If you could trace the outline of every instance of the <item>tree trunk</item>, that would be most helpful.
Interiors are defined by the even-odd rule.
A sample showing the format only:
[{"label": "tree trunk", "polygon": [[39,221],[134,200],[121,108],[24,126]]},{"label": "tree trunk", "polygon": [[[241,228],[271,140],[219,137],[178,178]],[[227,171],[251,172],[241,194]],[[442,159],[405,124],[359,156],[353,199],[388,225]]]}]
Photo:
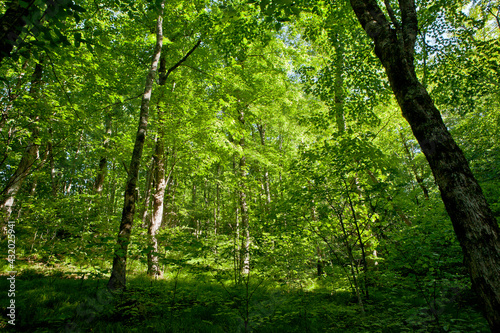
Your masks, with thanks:
[{"label": "tree trunk", "polygon": [[155,162],[153,157],[152,160],[149,166],[148,168],[147,166],[146,185],[145,183],[146,188],[144,194],[144,201],[143,210],[141,214],[142,227],[144,227],[144,228],[149,225],[148,221],[151,192],[151,188],[153,183],[154,173],[154,164]]},{"label": "tree trunk", "polygon": [[334,89],[335,97],[335,116],[337,128],[339,134],[343,134],[345,132],[346,128],[344,112],[344,101],[345,97],[344,90],[344,81],[342,76],[344,68],[344,47],[342,38],[342,34],[337,34],[333,42],[336,53],[335,57],[335,64],[336,68],[335,73],[335,85]]},{"label": "tree trunk", "polygon": [[390,15],[397,30],[393,29],[375,0],[350,0],[352,7],[360,23],[367,33],[375,42],[375,52],[385,68],[393,91],[402,110],[403,115],[408,122],[427,159],[440,190],[442,199],[453,224],[454,229],[464,254],[464,262],[469,271],[473,287],[480,297],[486,317],[493,332],[500,332],[500,228],[489,207],[478,183],[471,171],[464,155],[453,139],[427,91],[417,78],[414,65],[414,49],[418,26],[415,4],[413,0],[399,0],[402,23],[397,22],[394,15]]},{"label": "tree trunk", "polygon": [[158,263],[158,242],[156,236],[157,232],[161,226],[163,218],[164,202],[164,198],[166,186],[165,172],[164,148],[161,136],[156,138],[155,156],[154,154],[155,167],[154,171],[155,183],[155,192],[153,198],[153,212],[150,224],[148,230],[148,235],[150,239],[150,245],[153,249],[148,254],[148,275],[152,276],[156,278],[163,276]]},{"label": "tree trunk", "polygon": [[106,127],[105,132],[105,138],[103,144],[104,151],[103,155],[100,160],[96,180],[94,186],[95,192],[100,196],[102,193],[105,178],[107,171],[107,150],[109,145],[110,137],[112,133],[111,126],[111,119],[112,121],[111,115],[106,115],[105,126]]},{"label": "tree trunk", "polygon": [[127,252],[132,226],[135,211],[136,189],[138,175],[146,133],[149,111],[149,106],[153,85],[157,70],[158,64],[160,58],[163,41],[162,19],[164,4],[164,0],[161,4],[161,10],[157,20],[157,26],[156,43],[151,66],[147,76],[140,111],[138,129],[129,169],[129,173],[124,196],[124,207],[122,212],[122,216],[113,263],[112,272],[108,284],[108,288],[113,291],[119,289],[124,289],[126,286],[126,268]]},{"label": "tree trunk", "polygon": [[[244,236],[242,240],[242,244],[241,271],[244,274],[249,274],[250,270],[250,238],[249,223],[248,208],[246,200],[246,193],[247,191],[245,183],[246,173],[246,157],[244,153],[245,142],[245,138],[243,137],[239,140],[239,144],[242,150],[242,154],[240,158],[239,169],[239,176],[240,180],[239,189],[239,200],[241,212],[241,219]],[[242,125],[245,125],[244,112],[245,111],[241,110],[239,112],[239,120]]]},{"label": "tree trunk", "polygon": [[[13,175],[9,179],[5,187],[0,195],[0,210],[4,214],[0,221],[1,225],[1,231],[2,235],[6,235],[6,223],[10,218],[15,199],[15,197],[24,181],[29,174],[34,162],[38,159],[39,149],[39,131],[36,125],[36,121],[34,121],[31,130],[31,136],[28,141],[28,145],[24,151],[18,166]],[[38,93],[38,89],[41,82],[42,74],[42,65],[37,63],[33,74],[30,91],[30,94],[34,96]],[[39,120],[37,116],[35,120]]]},{"label": "tree trunk", "polygon": [[[269,213],[269,209],[271,201],[270,188],[269,173],[267,167],[264,167],[264,183],[264,187],[266,199],[266,203],[265,207],[266,213]],[[264,124],[262,125],[258,125],[258,128],[262,147],[265,149],[265,141],[266,125]]]}]

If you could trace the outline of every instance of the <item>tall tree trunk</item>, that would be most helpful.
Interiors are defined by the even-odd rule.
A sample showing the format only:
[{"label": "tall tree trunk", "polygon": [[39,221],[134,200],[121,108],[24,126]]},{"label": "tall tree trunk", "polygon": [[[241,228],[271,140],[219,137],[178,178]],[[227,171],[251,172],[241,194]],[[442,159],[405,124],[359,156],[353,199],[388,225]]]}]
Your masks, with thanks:
[{"label": "tall tree trunk", "polygon": [[[264,172],[263,176],[264,180],[264,187],[266,199],[266,203],[265,207],[266,213],[269,213],[269,208],[271,201],[270,188],[269,173],[267,167],[264,167]],[[264,123],[263,125],[259,125],[257,126],[259,131],[261,144],[264,149],[265,149],[266,144],[265,146],[266,125]]]},{"label": "tall tree trunk", "polygon": [[[23,153],[17,168],[14,173],[9,179],[5,187],[0,195],[0,210],[3,214],[3,216],[0,220],[2,235],[6,235],[6,223],[10,218],[16,195],[21,187],[24,181],[29,174],[34,162],[38,159],[39,149],[39,130],[36,124],[37,116],[31,126],[31,135],[26,148]],[[37,95],[41,81],[42,75],[42,65],[37,62],[32,78],[30,94],[35,97]]]},{"label": "tall tree trunk", "polygon": [[469,271],[473,287],[480,297],[486,317],[493,332],[500,332],[500,228],[489,207],[478,183],[471,171],[464,155],[453,139],[427,91],[416,76],[414,62],[414,50],[418,27],[415,3],[413,0],[400,0],[399,4],[402,21],[398,23],[387,0],[386,5],[395,29],[391,25],[375,0],[350,0],[351,5],[365,31],[375,43],[375,52],[385,68],[393,91],[402,110],[403,115],[408,122],[427,159],[440,190],[442,199],[453,224],[454,229],[464,254],[464,262]]},{"label": "tall tree trunk", "polygon": [[148,254],[148,275],[152,276],[156,278],[163,276],[158,263],[158,242],[156,236],[157,232],[161,226],[163,218],[164,202],[164,198],[166,186],[165,173],[164,144],[163,144],[161,135],[159,135],[156,140],[155,155],[154,154],[155,167],[154,171],[155,185],[155,192],[153,198],[153,212],[150,224],[149,223],[148,234],[150,241],[150,245],[153,249]]},{"label": "tall tree trunk", "polygon": [[52,197],[56,199],[57,193],[57,183],[55,166],[53,148],[52,141],[53,137],[52,132],[53,134],[52,127],[51,129],[50,127],[49,132],[51,138],[48,142],[47,147],[49,162],[50,171],[51,185],[51,189]]},{"label": "tall tree trunk", "polygon": [[349,235],[347,232],[344,221],[343,216],[343,209],[336,212],[338,218],[341,226],[343,236],[342,239],[347,252],[349,258],[350,268],[352,278],[354,286],[354,290],[358,301],[358,304],[363,315],[365,312],[363,303],[359,286],[359,280],[358,280],[355,268],[355,262],[353,254],[353,250],[351,245],[349,242]]},{"label": "tall tree trunk", "polygon": [[[65,185],[63,191],[68,194],[70,194],[73,183],[74,177],[77,172],[75,166],[71,172],[70,170],[70,175],[69,182],[66,184]],[[77,149],[75,153],[74,157],[75,161],[77,159],[79,154],[80,154],[81,145],[83,138],[84,130],[83,132],[83,128],[80,134],[78,142]]]},{"label": "tall tree trunk", "polygon": [[122,217],[117,240],[117,246],[114,257],[112,271],[108,285],[109,290],[125,289],[126,285],[126,269],[127,253],[135,210],[136,192],[136,188],[140,164],[146,133],[149,111],[149,106],[153,85],[157,70],[163,43],[163,31],[162,27],[163,19],[164,0],[161,4],[161,9],[157,21],[156,43],[151,66],[147,76],[141,106],[139,118],[139,123],[133,152],[129,169],[129,173],[124,196],[124,207],[122,213]]},{"label": "tall tree trunk", "polygon": [[[241,272],[244,274],[249,274],[250,270],[250,236],[249,223],[248,208],[246,200],[247,192],[245,183],[246,173],[246,157],[244,152],[245,144],[245,138],[243,137],[239,140],[239,144],[242,150],[242,154],[240,158],[239,167],[239,175],[240,181],[239,188],[239,200],[241,212],[241,219],[244,236],[242,240],[242,249],[243,251],[241,259]],[[243,109],[239,111],[239,120],[242,125],[245,125],[244,113]]]},{"label": "tall tree trunk", "polygon": [[367,299],[369,298],[368,283],[368,270],[367,259],[365,251],[365,245],[361,233],[359,226],[358,220],[350,193],[350,189],[346,181],[344,179],[344,184],[348,201],[352,216],[354,225],[355,227],[356,233],[360,247],[362,256],[362,262],[364,274],[364,283],[365,295]]},{"label": "tall tree trunk", "polygon": [[147,169],[146,182],[145,186],[146,186],[144,194],[144,204],[142,208],[141,217],[142,225],[144,228],[149,225],[148,219],[151,195],[151,189],[153,184],[154,176],[154,172],[155,162],[153,157],[149,166]]},{"label": "tall tree trunk", "polygon": [[334,99],[335,105],[335,116],[337,128],[339,134],[343,134],[346,128],[344,110],[344,101],[345,97],[344,90],[344,81],[342,76],[344,68],[344,47],[341,33],[337,33],[333,40],[333,44],[336,52],[335,59],[335,83],[334,91],[335,95]]}]

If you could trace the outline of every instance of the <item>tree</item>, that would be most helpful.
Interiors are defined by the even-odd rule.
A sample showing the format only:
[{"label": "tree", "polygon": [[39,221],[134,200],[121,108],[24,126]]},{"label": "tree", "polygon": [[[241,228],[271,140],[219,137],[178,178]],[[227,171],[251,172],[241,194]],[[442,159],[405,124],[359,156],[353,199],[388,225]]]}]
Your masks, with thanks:
[{"label": "tree", "polygon": [[142,153],[145,141],[149,110],[149,105],[151,98],[152,90],[161,54],[163,42],[163,17],[164,0],[161,7],[156,26],[156,43],[150,68],[146,80],[139,117],[139,124],[134,147],[128,172],[128,178],[124,198],[124,204],[121,222],[118,234],[117,247],[114,255],[112,272],[108,285],[109,290],[125,289],[126,285],[126,268],[127,252],[135,211],[135,203],[137,198],[136,187]]},{"label": "tree", "polygon": [[468,267],[474,289],[480,295],[484,308],[486,317],[493,332],[500,330],[500,230],[478,183],[469,167],[467,160],[447,129],[438,110],[426,89],[420,82],[415,71],[414,57],[418,28],[416,5],[414,0],[399,0],[400,22],[396,17],[390,5],[386,2],[389,21],[375,0],[350,0],[351,5],[360,23],[368,35],[375,42],[375,52],[385,68],[393,92],[405,118],[408,122],[427,159],[440,190],[442,199],[453,223],[454,229],[464,254],[464,263]]},{"label": "tree", "polygon": [[[418,21],[415,0],[400,0],[397,10],[393,10],[390,0],[385,2],[386,14],[375,0],[350,0],[350,5],[363,29],[375,45],[375,53],[385,69],[390,85],[405,118],[408,122],[426,157],[441,193],[442,198],[453,224],[455,232],[463,250],[465,264],[468,268],[474,288],[480,296],[484,307],[485,314],[493,331],[500,330],[500,230],[477,181],[469,168],[467,160],[447,129],[438,110],[425,87],[420,82],[415,69],[415,46],[418,35]],[[306,1],[291,5],[285,1],[261,1],[259,6],[269,16],[282,17],[297,14],[302,10],[317,12],[318,8],[310,8],[310,4]]]}]

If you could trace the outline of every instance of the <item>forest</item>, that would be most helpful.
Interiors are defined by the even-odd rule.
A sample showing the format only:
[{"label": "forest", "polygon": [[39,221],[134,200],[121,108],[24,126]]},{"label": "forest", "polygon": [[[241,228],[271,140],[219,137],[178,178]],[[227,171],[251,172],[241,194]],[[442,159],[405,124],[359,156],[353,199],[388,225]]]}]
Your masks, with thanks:
[{"label": "forest", "polygon": [[19,332],[500,332],[500,13],[500,0],[8,0],[0,3],[0,289],[0,331]]}]

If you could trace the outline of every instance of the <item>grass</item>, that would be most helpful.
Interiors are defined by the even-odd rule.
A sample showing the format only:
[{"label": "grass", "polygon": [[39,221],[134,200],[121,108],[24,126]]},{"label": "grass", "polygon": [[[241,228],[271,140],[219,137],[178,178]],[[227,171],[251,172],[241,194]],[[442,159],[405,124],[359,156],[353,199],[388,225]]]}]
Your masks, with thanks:
[{"label": "grass", "polygon": [[[7,324],[6,303],[1,304],[4,315],[0,319],[0,330],[24,332],[218,332],[414,332],[488,332],[487,324],[474,306],[474,301],[462,294],[448,295],[443,294],[435,304],[434,313],[430,310],[424,294],[407,287],[387,284],[372,288],[370,300],[365,300],[365,316],[361,313],[356,299],[350,292],[332,288],[331,279],[310,279],[292,286],[269,279],[253,276],[239,285],[210,271],[197,271],[184,268],[180,271],[171,271],[163,280],[152,280],[145,275],[135,274],[130,277],[126,291],[112,296],[105,287],[107,279],[90,278],[82,279],[58,269],[45,270],[32,268],[23,270],[16,278],[16,327]],[[8,290],[7,279],[3,276],[0,280],[0,290]]]}]

